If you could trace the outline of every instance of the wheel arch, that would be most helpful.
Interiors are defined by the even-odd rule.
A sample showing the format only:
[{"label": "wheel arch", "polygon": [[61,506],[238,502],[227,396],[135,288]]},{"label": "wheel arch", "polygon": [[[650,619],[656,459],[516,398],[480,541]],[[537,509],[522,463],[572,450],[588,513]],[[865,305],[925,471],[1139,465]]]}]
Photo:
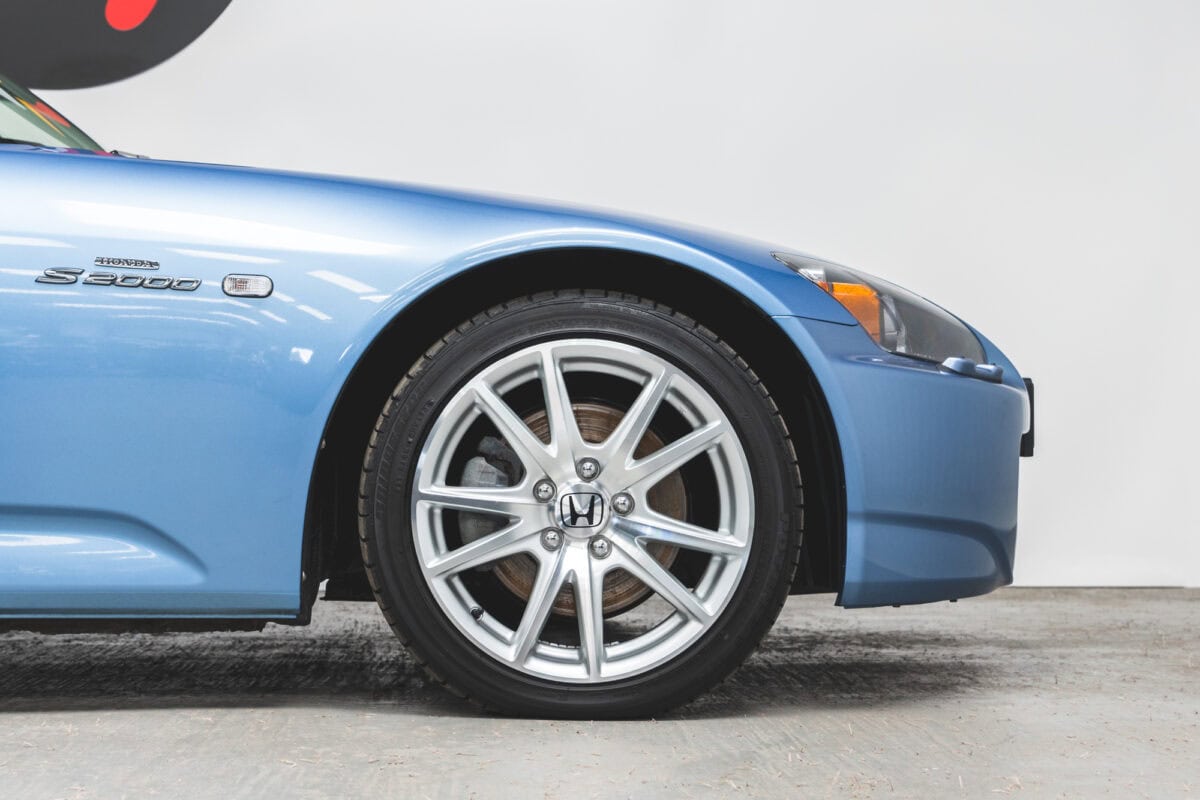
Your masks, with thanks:
[{"label": "wheel arch", "polygon": [[[805,492],[805,540],[792,593],[833,592],[841,590],[844,571],[845,537],[844,477],[836,430],[822,390],[806,360],[771,317],[739,291],[719,279],[676,261],[630,250],[595,247],[565,247],[515,253],[482,262],[431,287],[401,309],[367,347],[347,378],[330,413],[312,475],[306,516],[302,586],[304,613],[312,606],[320,581],[328,577],[327,598],[372,600],[359,555],[357,505],[361,463],[376,419],[400,376],[450,326],[488,308],[501,299],[557,289],[584,288],[624,292],[665,304],[713,329],[744,357],[770,390],[797,445]],[[579,275],[599,276],[581,281]]]}]

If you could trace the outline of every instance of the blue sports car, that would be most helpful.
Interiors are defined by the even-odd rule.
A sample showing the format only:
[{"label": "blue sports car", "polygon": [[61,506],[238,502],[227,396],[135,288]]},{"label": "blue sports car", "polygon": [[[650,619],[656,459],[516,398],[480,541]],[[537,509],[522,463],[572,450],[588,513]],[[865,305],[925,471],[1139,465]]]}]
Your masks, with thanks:
[{"label": "blue sports car", "polygon": [[828,592],[845,608],[948,600],[987,592],[1012,581],[1019,456],[1032,454],[1031,386],[984,336],[945,310],[891,283],[792,250],[621,214],[381,182],[146,159],[108,152],[29,90],[0,77],[0,626],[39,630],[238,629],[307,622],[316,598],[377,601],[393,629],[438,681],[490,709],[514,714],[595,718],[650,715],[694,698],[738,666],[769,629],[788,594]]}]

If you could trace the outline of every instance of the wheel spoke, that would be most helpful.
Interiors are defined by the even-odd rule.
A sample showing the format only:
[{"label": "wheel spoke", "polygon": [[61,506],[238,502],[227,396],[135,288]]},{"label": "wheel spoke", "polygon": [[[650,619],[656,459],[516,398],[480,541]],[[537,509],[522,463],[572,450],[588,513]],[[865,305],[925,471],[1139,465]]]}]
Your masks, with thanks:
[{"label": "wheel spoke", "polygon": [[519,625],[513,636],[514,654],[513,659],[517,665],[524,664],[536,645],[554,604],[555,598],[565,579],[563,572],[566,552],[564,548],[552,556],[540,559],[537,574]]},{"label": "wheel spoke", "polygon": [[706,624],[712,617],[692,591],[686,587],[659,562],[642,548],[637,542],[623,536],[612,537],[621,552],[620,566],[640,580],[648,587],[686,616]]},{"label": "wheel spoke", "polygon": [[506,487],[497,489],[449,486],[432,486],[418,489],[415,500],[450,509],[513,517],[523,516],[533,504],[525,492]]},{"label": "wheel spoke", "polygon": [[514,524],[427,561],[425,565],[426,573],[434,577],[442,577],[486,564],[519,553],[529,551],[537,545],[532,536],[537,532],[536,526],[518,520]]},{"label": "wheel spoke", "polygon": [[491,387],[481,381],[474,385],[475,402],[494,424],[504,438],[522,460],[527,472],[539,472],[544,475],[556,474],[555,460],[549,450],[525,423]]},{"label": "wheel spoke", "polygon": [[581,447],[582,439],[563,375],[552,348],[546,347],[541,353],[540,375],[544,391],[548,423],[550,428],[551,446],[559,461],[572,463]]},{"label": "wheel spoke", "polygon": [[605,442],[605,456],[609,461],[619,465],[626,465],[633,460],[633,453],[645,434],[670,386],[673,373],[668,368],[664,367],[652,375],[624,416]]},{"label": "wheel spoke", "polygon": [[693,458],[712,447],[728,430],[726,424],[720,420],[714,420],[636,462],[626,470],[625,486],[629,488],[641,483],[651,486],[662,478],[680,468]]},{"label": "wheel spoke", "polygon": [[603,573],[597,561],[585,555],[579,561],[574,572],[574,583],[577,621],[579,630],[581,654],[589,676],[594,679],[599,678],[604,659],[603,620]]},{"label": "wheel spoke", "polygon": [[727,534],[707,529],[658,514],[638,514],[630,517],[616,517],[613,521],[614,527],[636,539],[660,543],[716,555],[739,555],[745,552],[746,545]]}]

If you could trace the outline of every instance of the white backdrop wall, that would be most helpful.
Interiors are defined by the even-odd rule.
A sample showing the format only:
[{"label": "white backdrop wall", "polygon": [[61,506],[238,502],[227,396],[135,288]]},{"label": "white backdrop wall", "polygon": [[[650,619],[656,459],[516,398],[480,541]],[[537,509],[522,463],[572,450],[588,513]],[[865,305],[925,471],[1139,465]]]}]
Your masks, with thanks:
[{"label": "white backdrop wall", "polygon": [[343,2],[238,0],[192,47],[149,73],[107,87],[45,94],[106,145],[161,157],[329,172],[558,198],[676,218],[775,241],[879,274],[933,298],[978,326],[1038,383],[1038,455],[1022,464],[1018,584],[1200,585],[1200,494],[1197,332],[1200,321],[1200,2],[1176,2],[706,2],[702,0],[483,0]]}]

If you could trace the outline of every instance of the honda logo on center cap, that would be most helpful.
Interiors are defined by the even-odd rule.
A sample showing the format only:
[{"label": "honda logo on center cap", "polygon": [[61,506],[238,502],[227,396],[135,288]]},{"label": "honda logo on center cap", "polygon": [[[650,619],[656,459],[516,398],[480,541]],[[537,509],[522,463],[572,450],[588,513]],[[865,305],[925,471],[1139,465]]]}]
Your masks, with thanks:
[{"label": "honda logo on center cap", "polygon": [[560,513],[561,521],[564,527],[579,528],[592,528],[597,527],[603,522],[603,498],[597,493],[570,493],[562,496],[560,500]]}]

